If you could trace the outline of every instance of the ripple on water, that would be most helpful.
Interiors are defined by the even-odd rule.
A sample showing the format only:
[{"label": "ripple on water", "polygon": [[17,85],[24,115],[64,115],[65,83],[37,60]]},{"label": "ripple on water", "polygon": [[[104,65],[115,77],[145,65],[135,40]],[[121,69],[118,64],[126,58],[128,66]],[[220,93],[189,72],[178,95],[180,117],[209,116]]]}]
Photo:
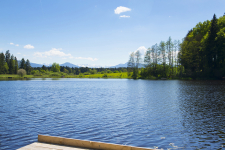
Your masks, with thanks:
[{"label": "ripple on water", "polygon": [[154,148],[173,149],[196,149],[201,148],[210,149],[221,149],[225,143],[225,108],[225,81],[160,81],[138,80],[126,80],[76,79],[53,80],[47,79],[45,80],[15,81],[0,81],[0,100],[0,149],[16,149],[31,143],[37,141],[37,134],[43,134],[73,138],[105,142],[128,145]]}]

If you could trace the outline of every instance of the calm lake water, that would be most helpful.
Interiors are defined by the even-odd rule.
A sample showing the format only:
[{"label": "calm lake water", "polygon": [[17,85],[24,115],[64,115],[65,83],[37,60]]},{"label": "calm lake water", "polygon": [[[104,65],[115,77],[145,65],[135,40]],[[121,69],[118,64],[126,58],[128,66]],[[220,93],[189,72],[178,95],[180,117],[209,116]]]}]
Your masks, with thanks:
[{"label": "calm lake water", "polygon": [[27,81],[0,81],[0,149],[16,149],[37,141],[37,135],[40,134],[95,141],[105,142],[142,147],[165,149],[221,149],[225,147],[225,81],[179,81],[177,80],[165,81],[114,79],[62,79],[58,80],[46,79],[36,79]]}]

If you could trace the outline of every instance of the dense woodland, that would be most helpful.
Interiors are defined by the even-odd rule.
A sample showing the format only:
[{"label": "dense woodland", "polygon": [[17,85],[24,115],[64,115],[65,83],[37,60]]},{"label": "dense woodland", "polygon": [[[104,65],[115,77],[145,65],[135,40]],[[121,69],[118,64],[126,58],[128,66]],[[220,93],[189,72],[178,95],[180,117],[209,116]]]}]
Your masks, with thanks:
[{"label": "dense woodland", "polygon": [[22,58],[19,64],[18,61],[16,57],[15,58],[13,54],[11,55],[9,50],[8,49],[4,55],[3,51],[1,54],[0,52],[0,74],[17,74],[18,69],[22,69],[27,70],[25,71],[29,74],[31,72],[32,68],[30,65],[30,63],[28,59],[27,58],[26,62],[24,58]]},{"label": "dense woodland", "polygon": [[[0,74],[17,74],[18,69],[25,69],[27,74],[37,75],[47,74],[56,72],[57,73],[61,72],[61,73],[77,75],[100,74],[110,73],[127,72],[129,78],[135,78],[133,79],[141,78],[145,79],[178,78],[207,79],[221,79],[225,77],[225,15],[217,19],[215,14],[210,22],[209,20],[203,22],[199,22],[194,28],[189,31],[182,41],[176,40],[173,41],[170,36],[167,41],[162,41],[158,44],[156,44],[147,49],[146,53],[142,57],[140,51],[132,52],[130,55],[127,68],[87,68],[89,67],[72,68],[65,66],[60,66],[56,63],[53,63],[51,67],[47,67],[43,65],[42,67],[32,68],[28,59],[26,61],[23,57],[20,61],[17,61],[17,58],[10,54],[8,49],[5,54],[0,52]],[[140,68],[144,63],[145,67]]]},{"label": "dense woodland", "polygon": [[[173,78],[212,79],[222,79],[225,75],[225,15],[217,19],[216,14],[211,21],[207,20],[202,23],[200,21],[194,28],[190,30],[181,43],[179,40],[172,41],[171,36],[166,42],[162,41],[158,44],[156,44],[149,48],[145,54],[144,58],[142,58],[139,51],[134,52],[130,54],[128,65],[128,73],[130,77],[135,78]],[[140,69],[138,68],[140,62],[144,62],[147,67]]]}]

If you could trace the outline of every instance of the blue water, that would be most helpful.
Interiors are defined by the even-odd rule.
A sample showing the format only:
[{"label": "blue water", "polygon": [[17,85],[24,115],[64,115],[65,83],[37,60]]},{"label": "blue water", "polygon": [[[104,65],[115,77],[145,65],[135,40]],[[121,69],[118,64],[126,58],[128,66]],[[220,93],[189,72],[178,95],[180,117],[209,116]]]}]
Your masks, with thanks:
[{"label": "blue water", "polygon": [[26,81],[0,81],[0,149],[16,149],[37,141],[37,135],[40,134],[95,141],[151,148],[170,149],[222,149],[225,144],[225,81],[180,81],[176,80],[166,81],[114,79],[62,79],[58,80],[46,79],[35,79]]}]

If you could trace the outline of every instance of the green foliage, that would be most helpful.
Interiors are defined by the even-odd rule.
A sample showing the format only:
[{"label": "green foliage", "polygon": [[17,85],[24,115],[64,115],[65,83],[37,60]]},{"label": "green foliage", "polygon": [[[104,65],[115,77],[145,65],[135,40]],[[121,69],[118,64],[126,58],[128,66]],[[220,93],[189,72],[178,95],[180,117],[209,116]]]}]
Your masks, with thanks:
[{"label": "green foliage", "polygon": [[4,68],[3,72],[4,70],[4,73],[8,73],[9,68],[7,63],[6,61],[3,68]]},{"label": "green foliage", "polygon": [[222,79],[223,76],[225,76],[224,64],[225,60],[225,43],[224,45],[225,37],[225,16],[221,17],[218,20],[214,14],[212,21],[208,20],[202,23],[198,23],[187,35],[181,45],[181,51],[179,57],[181,63],[184,67],[185,73],[185,77],[190,77],[194,79],[199,78],[215,78]]},{"label": "green foliage", "polygon": [[69,72],[65,67],[63,72],[68,74]]},{"label": "green foliage", "polygon": [[25,71],[26,69],[27,74],[31,74],[30,73],[32,69],[32,67],[30,65],[30,61],[27,59],[24,66],[25,66]]},{"label": "green foliage", "polygon": [[101,77],[106,78],[108,77],[107,74],[105,74]]},{"label": "green foliage", "polygon": [[22,69],[19,69],[17,73],[20,77],[22,77],[26,75],[26,70]]},{"label": "green foliage", "polygon": [[19,66],[20,69],[26,69],[25,65],[25,61],[24,58],[22,58]]},{"label": "green foliage", "polygon": [[5,58],[4,53],[0,53],[0,74],[4,74],[5,72]]},{"label": "green foliage", "polygon": [[59,64],[55,63],[53,63],[51,69],[51,71],[56,72],[60,72],[60,68]]}]

